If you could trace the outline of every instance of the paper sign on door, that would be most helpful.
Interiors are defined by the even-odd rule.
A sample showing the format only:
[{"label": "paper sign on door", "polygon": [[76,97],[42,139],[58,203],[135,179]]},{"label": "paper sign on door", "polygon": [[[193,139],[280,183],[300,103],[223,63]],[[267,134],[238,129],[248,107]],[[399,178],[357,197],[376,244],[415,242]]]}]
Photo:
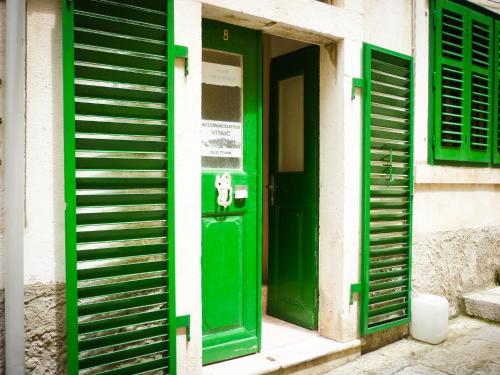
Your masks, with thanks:
[{"label": "paper sign on door", "polygon": [[242,86],[242,72],[241,67],[229,65],[212,63],[208,62],[203,62],[202,71],[202,83],[207,84],[219,86],[240,87]]},{"label": "paper sign on door", "polygon": [[242,136],[242,124],[239,122],[233,122],[209,120],[202,120],[202,156],[209,157],[226,157],[239,158],[242,154],[242,146],[241,142]]}]

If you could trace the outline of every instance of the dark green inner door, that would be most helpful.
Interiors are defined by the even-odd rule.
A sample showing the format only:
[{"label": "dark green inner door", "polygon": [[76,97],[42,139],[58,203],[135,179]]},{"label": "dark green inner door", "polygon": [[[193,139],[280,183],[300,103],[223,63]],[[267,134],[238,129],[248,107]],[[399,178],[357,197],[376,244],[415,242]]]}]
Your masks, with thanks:
[{"label": "dark green inner door", "polygon": [[257,239],[260,232],[259,216],[261,203],[260,178],[260,41],[261,33],[217,22],[203,21],[202,118],[201,130],[202,144],[202,296],[203,363],[210,363],[257,352],[259,347],[260,307],[260,243]]},{"label": "dark green inner door", "polygon": [[318,245],[318,130],[319,112],[318,47],[310,47],[273,59],[271,63],[270,108],[270,154],[269,249],[269,267],[268,314],[309,329],[317,329],[318,301],[317,253]]}]

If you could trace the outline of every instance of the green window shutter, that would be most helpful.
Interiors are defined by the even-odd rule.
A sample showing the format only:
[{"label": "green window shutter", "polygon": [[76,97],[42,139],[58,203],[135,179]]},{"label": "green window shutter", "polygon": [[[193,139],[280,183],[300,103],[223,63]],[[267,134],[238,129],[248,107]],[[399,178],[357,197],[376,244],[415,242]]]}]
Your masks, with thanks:
[{"label": "green window shutter", "polygon": [[493,120],[493,132],[492,137],[493,163],[496,165],[500,165],[500,127],[499,123],[500,119],[500,54],[500,21],[495,21],[495,35],[494,42],[495,46],[494,71],[494,77],[493,81],[494,87],[494,96],[493,113],[494,111]]},{"label": "green window shutter", "polygon": [[493,24],[492,19],[448,0],[438,0],[436,6],[435,55],[434,152],[435,160],[490,163],[491,157],[492,125],[493,119],[493,98],[492,71],[494,50],[493,37]]},{"label": "green window shutter", "polygon": [[469,11],[470,23],[470,50],[471,57],[470,78],[467,79],[470,83],[470,107],[470,112],[468,120],[468,141],[470,149],[469,160],[474,161],[488,163],[491,161],[491,145],[493,113],[493,67],[494,63],[493,58],[494,53],[493,34],[493,20],[489,17],[483,15],[473,11]]},{"label": "green window shutter", "polygon": [[436,76],[435,89],[435,115],[434,119],[435,133],[435,146],[434,155],[437,160],[467,160],[467,151],[465,131],[466,123],[465,103],[467,99],[466,86],[466,71],[465,67],[466,53],[466,15],[465,8],[449,2],[437,1],[437,21],[435,43],[436,62],[435,67]]},{"label": "green window shutter", "polygon": [[175,374],[175,310],[173,220],[173,143],[173,109],[173,79],[174,59],[173,30],[173,0],[85,0],[63,1],[64,95],[66,238],[67,337],[68,373],[133,374],[157,370]]},{"label": "green window shutter", "polygon": [[365,43],[363,54],[365,88],[363,96],[363,141],[362,278],[361,309],[361,333],[364,335],[409,322],[410,318],[411,274],[411,234],[413,171],[413,64],[411,57],[370,45]]}]

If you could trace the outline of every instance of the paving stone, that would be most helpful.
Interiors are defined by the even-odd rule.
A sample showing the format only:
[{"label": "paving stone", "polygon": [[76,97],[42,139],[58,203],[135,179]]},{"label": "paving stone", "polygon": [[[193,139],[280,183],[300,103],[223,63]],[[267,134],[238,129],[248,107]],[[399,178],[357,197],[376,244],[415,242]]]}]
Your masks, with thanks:
[{"label": "paving stone", "polygon": [[371,375],[370,373],[355,366],[351,364],[348,364],[328,372],[328,375]]},{"label": "paving stone", "polygon": [[457,318],[450,321],[449,326],[448,337],[443,343],[445,346],[457,344],[465,344],[468,342],[478,334],[485,328],[489,327],[488,323],[480,320],[474,319],[468,317],[462,316]]},{"label": "paving stone", "polygon": [[486,362],[479,368],[474,372],[473,371],[473,375],[489,375],[500,374],[500,364],[495,363],[491,362]]},{"label": "paving stone", "polygon": [[395,374],[396,375],[445,375],[447,374],[443,372],[423,365],[415,365],[417,366],[413,366],[407,367],[400,371]]},{"label": "paving stone", "polygon": [[411,366],[415,364],[414,362],[410,362],[404,358],[400,358],[394,359],[394,357],[392,361],[387,360],[380,363],[378,368],[372,371],[373,374],[380,375],[388,375],[395,374],[399,372],[403,369]]},{"label": "paving stone", "polygon": [[481,331],[475,338],[482,340],[489,341],[495,343],[500,344],[500,327],[488,326],[490,327],[483,328]]},{"label": "paving stone", "polygon": [[393,355],[396,356],[410,356],[431,350],[436,346],[430,344],[419,341],[410,338],[408,339],[404,339],[380,349],[380,350],[384,355],[389,356]]},{"label": "paving stone", "polygon": [[451,349],[443,349],[439,348],[429,352],[415,361],[426,366],[431,367],[450,374],[457,375],[470,375],[475,371],[480,363],[489,359],[489,353],[486,353],[487,348],[482,345],[477,345],[467,346],[458,346]]},{"label": "paving stone", "polygon": [[465,355],[470,355],[474,357],[478,362],[486,361],[490,361],[500,363],[500,344],[495,343],[490,341],[478,340],[472,340],[470,343],[459,349]]},{"label": "paving stone", "polygon": [[431,345],[411,339],[404,339],[373,352],[363,355],[347,365],[339,368],[328,374],[335,375],[414,375],[500,375],[500,326],[467,317],[462,317],[451,321],[449,326],[450,334],[446,341],[437,345]]},{"label": "paving stone", "polygon": [[354,366],[360,369],[371,373],[372,372],[378,370],[382,366],[384,362],[388,360],[382,353],[379,353],[380,350],[366,354],[365,354],[360,357],[354,362]]}]

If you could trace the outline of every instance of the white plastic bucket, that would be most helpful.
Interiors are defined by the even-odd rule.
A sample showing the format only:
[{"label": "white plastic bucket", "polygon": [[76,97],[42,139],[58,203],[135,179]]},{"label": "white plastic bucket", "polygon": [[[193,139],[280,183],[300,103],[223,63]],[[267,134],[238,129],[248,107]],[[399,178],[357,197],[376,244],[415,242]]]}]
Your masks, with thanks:
[{"label": "white plastic bucket", "polygon": [[446,339],[448,331],[448,318],[449,304],[446,298],[429,294],[413,294],[412,305],[412,315],[410,329],[412,337],[418,340],[432,344],[438,344]]}]

